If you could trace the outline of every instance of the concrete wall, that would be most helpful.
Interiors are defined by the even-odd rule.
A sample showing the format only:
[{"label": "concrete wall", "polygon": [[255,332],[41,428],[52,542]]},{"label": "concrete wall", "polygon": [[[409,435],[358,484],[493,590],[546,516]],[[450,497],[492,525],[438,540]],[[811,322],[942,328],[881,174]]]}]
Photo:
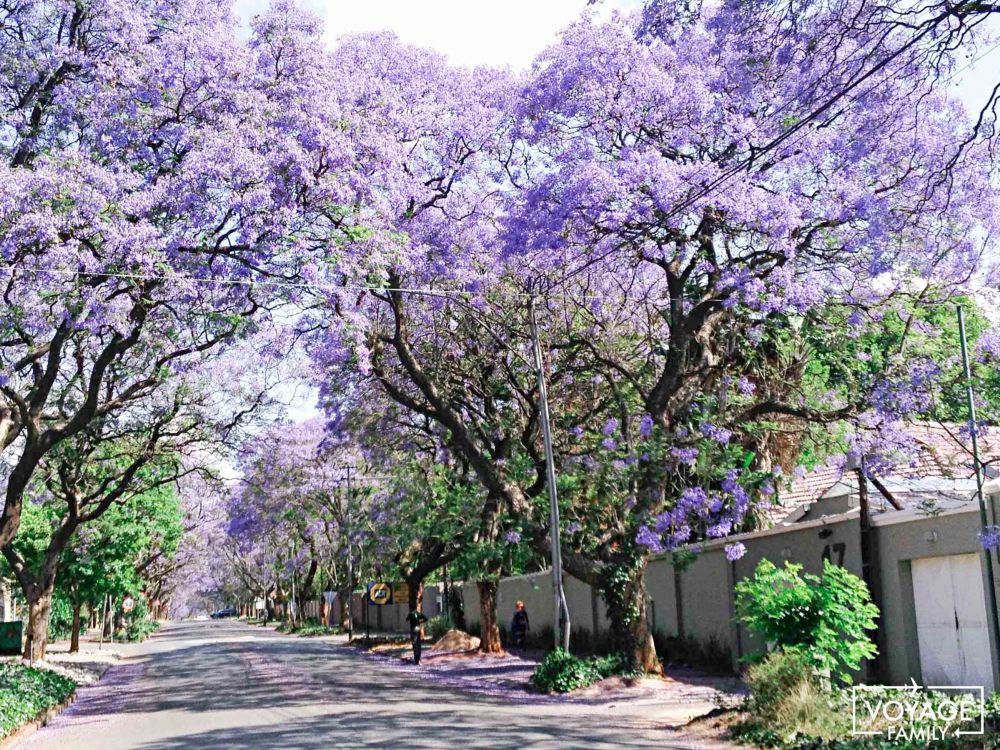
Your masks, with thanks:
[{"label": "concrete wall", "polygon": [[[369,604],[366,611],[365,594],[357,591],[353,596],[352,606],[355,632],[363,632],[367,622],[369,629],[373,632],[407,633],[409,629],[405,619],[408,613],[408,604],[404,603],[381,605],[377,606]],[[440,585],[429,584],[424,587],[422,612],[429,618],[442,614],[442,602]],[[339,600],[330,609],[330,624],[337,625],[340,621],[340,605]]]},{"label": "concrete wall", "polygon": [[[857,574],[861,573],[860,533],[857,512],[833,519],[825,518],[704,544],[700,554],[681,570],[676,571],[668,555],[650,561],[646,580],[650,619],[653,629],[669,636],[682,636],[706,643],[712,640],[731,652],[734,667],[738,666],[740,657],[763,645],[754,643],[750,635],[736,624],[733,585],[742,578],[751,575],[759,561],[765,557],[780,565],[785,559],[801,563],[806,572],[820,573],[825,555]],[[524,601],[535,633],[553,628],[554,611],[550,571],[502,579],[498,589],[498,616],[501,623],[508,624],[517,601]],[[609,626],[605,604],[589,585],[566,575],[566,594],[574,629],[607,634]],[[475,583],[464,583],[462,592],[467,623],[472,627],[479,622],[479,596]],[[731,564],[725,557],[724,545],[742,540],[748,551],[741,560]]]},{"label": "concrete wall", "polygon": [[[742,656],[764,648],[751,633],[734,621],[734,584],[752,575],[759,561],[766,558],[780,566],[785,559],[802,565],[805,573],[821,574],[825,558],[868,580],[874,600],[882,611],[877,636],[880,656],[865,668],[864,678],[891,684],[906,684],[911,678],[921,682],[912,582],[909,576],[909,561],[918,558],[976,552],[982,555],[984,587],[986,591],[985,556],[978,541],[979,522],[978,507],[973,501],[962,508],[930,517],[907,511],[875,515],[867,536],[871,560],[870,570],[863,569],[860,515],[856,507],[836,516],[824,516],[703,545],[701,553],[683,569],[676,571],[668,556],[652,560],[646,573],[650,617],[653,628],[669,636],[679,635],[705,642],[713,640],[731,651],[734,668]],[[498,615],[502,623],[509,623],[517,600],[525,601],[534,631],[552,628],[553,606],[549,571],[501,580],[498,595]],[[566,590],[574,628],[607,632],[608,624],[604,605],[587,584],[567,576]],[[479,622],[479,596],[474,583],[462,586],[467,621],[472,624]],[[747,552],[739,561],[729,562],[724,555],[724,545],[739,541],[746,545]],[[994,653],[995,684],[1000,684],[996,657]],[[1000,505],[1000,486],[993,501]],[[1000,563],[995,572],[1000,589]]]}]

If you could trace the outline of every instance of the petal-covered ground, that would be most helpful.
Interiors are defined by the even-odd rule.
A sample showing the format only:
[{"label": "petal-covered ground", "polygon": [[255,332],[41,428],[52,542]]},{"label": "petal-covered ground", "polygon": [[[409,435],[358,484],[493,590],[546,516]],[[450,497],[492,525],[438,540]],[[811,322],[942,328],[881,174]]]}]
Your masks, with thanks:
[{"label": "petal-covered ground", "polygon": [[187,622],[170,624],[144,644],[122,647],[123,662],[112,668],[99,683],[79,689],[77,702],[20,746],[29,750],[55,750],[139,748],[143,750],[267,748],[391,747],[590,748],[616,747],[721,748],[730,747],[714,738],[697,737],[671,728],[678,722],[664,719],[648,699],[609,702],[605,696],[550,697],[527,692],[522,683],[532,663],[518,659],[444,659],[415,667],[390,654],[364,656],[339,637],[299,638],[235,622]]}]

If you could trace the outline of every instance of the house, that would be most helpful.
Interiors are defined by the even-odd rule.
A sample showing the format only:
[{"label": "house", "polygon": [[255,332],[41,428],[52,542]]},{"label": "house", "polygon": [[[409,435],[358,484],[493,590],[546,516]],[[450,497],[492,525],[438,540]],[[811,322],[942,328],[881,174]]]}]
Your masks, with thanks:
[{"label": "house", "polygon": [[[701,553],[682,569],[675,569],[668,554],[651,560],[647,573],[650,619],[654,629],[730,650],[734,668],[745,655],[762,647],[734,618],[734,584],[753,573],[760,559],[801,563],[805,572],[820,573],[826,559],[866,579],[881,613],[876,638],[880,655],[865,667],[864,680],[888,684],[981,685],[989,691],[1000,685],[1000,659],[991,632],[996,614],[990,603],[986,556],[979,539],[981,523],[973,461],[962,431],[955,425],[916,424],[911,427],[912,444],[900,453],[899,462],[875,477],[865,477],[846,461],[821,466],[796,478],[781,495],[771,528],[701,544]],[[526,601],[536,631],[552,627],[552,589],[549,571],[502,580],[497,597],[501,614],[517,600]],[[608,621],[596,593],[583,583],[567,577],[566,591],[574,627],[595,633],[607,631]],[[1000,503],[1000,481],[990,479],[986,486],[988,523],[996,523],[996,505]],[[478,595],[474,585],[463,587],[467,619],[474,622],[478,616]],[[981,455],[991,468],[1000,458],[1000,440],[984,438]],[[740,540],[748,550],[741,560],[727,561],[724,545]],[[995,575],[1000,569],[994,552]],[[994,574],[993,591],[1000,581]]]}]

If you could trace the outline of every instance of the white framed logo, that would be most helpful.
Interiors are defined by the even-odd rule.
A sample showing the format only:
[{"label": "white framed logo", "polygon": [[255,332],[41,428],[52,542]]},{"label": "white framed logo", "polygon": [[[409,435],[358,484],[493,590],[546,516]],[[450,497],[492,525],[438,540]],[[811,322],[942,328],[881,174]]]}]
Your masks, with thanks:
[{"label": "white framed logo", "polygon": [[852,734],[859,736],[876,736],[892,741],[920,741],[929,742],[962,736],[983,735],[985,730],[985,690],[983,686],[921,686],[912,684],[900,686],[861,685],[852,687]]}]

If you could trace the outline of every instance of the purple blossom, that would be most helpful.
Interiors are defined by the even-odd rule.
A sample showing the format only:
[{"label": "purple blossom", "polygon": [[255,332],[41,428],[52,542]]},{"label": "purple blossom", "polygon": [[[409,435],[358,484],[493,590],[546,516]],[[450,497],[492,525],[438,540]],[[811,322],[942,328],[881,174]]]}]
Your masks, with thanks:
[{"label": "purple blossom", "polygon": [[987,550],[991,550],[1000,547],[1000,525],[991,525],[985,527],[978,535],[981,545]]},{"label": "purple blossom", "polygon": [[506,532],[504,537],[506,542],[510,544],[516,544],[520,543],[522,538],[520,533],[515,530],[510,530]]},{"label": "purple blossom", "polygon": [[707,528],[706,535],[711,538],[717,538],[726,536],[730,534],[732,529],[732,521],[728,520],[724,520]]},{"label": "purple blossom", "polygon": [[736,543],[729,544],[725,546],[725,554],[728,561],[733,562],[743,557],[746,553],[746,548],[744,544],[740,542],[734,542]]},{"label": "purple blossom", "polygon": [[635,540],[638,545],[646,547],[651,554],[657,554],[663,551],[662,543],[660,537],[651,529],[647,526],[642,526],[638,532]]},{"label": "purple blossom", "polygon": [[685,448],[674,447],[670,450],[671,455],[681,463],[692,465],[694,464],[699,454],[698,449],[693,447]]},{"label": "purple blossom", "polygon": [[730,430],[718,427],[709,422],[703,422],[699,428],[702,434],[722,445],[728,445],[732,434]]},{"label": "purple blossom", "polygon": [[649,438],[653,432],[654,423],[653,418],[648,414],[644,414],[640,423],[639,430],[640,437]]}]

